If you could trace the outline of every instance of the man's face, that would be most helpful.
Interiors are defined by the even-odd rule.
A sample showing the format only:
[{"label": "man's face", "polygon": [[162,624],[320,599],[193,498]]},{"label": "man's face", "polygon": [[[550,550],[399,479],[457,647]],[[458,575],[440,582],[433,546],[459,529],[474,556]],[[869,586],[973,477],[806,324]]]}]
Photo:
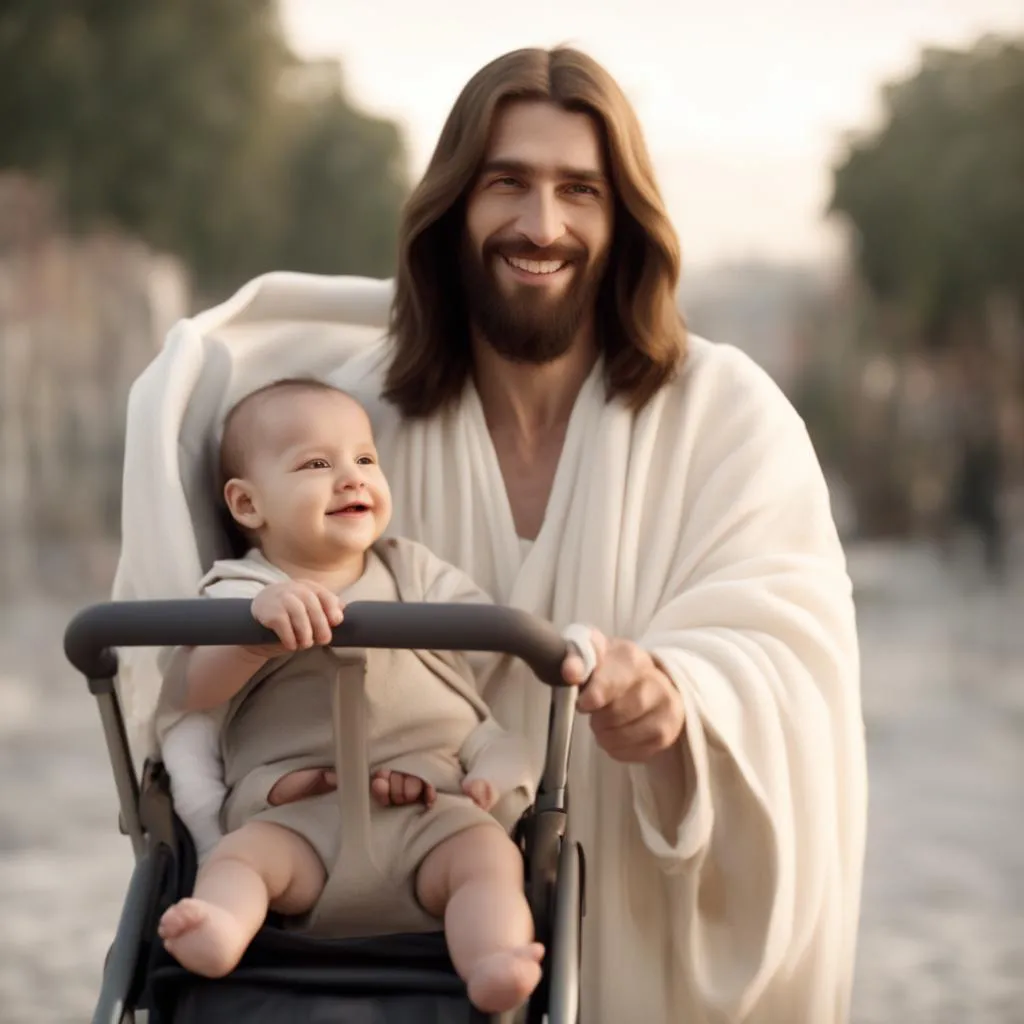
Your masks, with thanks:
[{"label": "man's face", "polygon": [[491,346],[505,359],[541,365],[566,353],[592,313],[606,264],[613,226],[613,200],[598,132],[589,115],[568,112],[545,102],[522,102],[509,105],[497,117],[484,166],[468,197],[462,257],[462,273],[470,319]]}]

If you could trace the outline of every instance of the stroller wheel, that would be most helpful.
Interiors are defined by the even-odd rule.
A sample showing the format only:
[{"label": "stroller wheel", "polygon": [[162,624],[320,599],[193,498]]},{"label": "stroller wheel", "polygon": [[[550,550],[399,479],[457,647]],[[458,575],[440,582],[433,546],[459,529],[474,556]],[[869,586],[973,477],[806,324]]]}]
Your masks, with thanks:
[{"label": "stroller wheel", "polygon": [[549,997],[546,1018],[547,1024],[578,1024],[584,872],[582,862],[582,851],[578,843],[565,841],[561,847],[554,900],[550,950]]}]

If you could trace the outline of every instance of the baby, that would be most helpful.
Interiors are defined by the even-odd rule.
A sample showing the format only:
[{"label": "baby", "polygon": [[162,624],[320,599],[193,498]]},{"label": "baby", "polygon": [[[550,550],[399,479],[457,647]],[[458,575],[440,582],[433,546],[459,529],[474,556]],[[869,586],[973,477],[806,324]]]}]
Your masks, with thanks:
[{"label": "baby", "polygon": [[[162,750],[184,821],[207,839],[193,894],[168,908],[158,932],[170,954],[192,972],[218,978],[235,967],[271,909],[286,916],[315,914],[328,892],[338,913],[375,924],[375,901],[395,907],[403,886],[423,918],[443,918],[450,956],[476,1008],[498,1014],[521,1005],[540,981],[543,949],[536,941],[524,892],[521,855],[506,830],[530,799],[532,785],[520,745],[491,719],[460,656],[407,651],[349,651],[327,647],[343,615],[343,600],[487,600],[466,578],[411,541],[380,541],[390,519],[391,497],[378,461],[368,416],[354,398],[316,381],[281,381],[240,401],[226,421],[221,451],[225,504],[253,548],[244,559],[218,562],[203,584],[207,596],[250,596],[253,616],[277,635],[276,646],[183,648],[175,652],[161,693]],[[216,817],[225,793],[223,838]]]}]

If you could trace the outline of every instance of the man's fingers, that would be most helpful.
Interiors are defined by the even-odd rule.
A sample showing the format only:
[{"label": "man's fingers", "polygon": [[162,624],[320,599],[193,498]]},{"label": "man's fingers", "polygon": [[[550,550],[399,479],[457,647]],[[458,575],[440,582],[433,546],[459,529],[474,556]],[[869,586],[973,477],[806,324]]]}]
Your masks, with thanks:
[{"label": "man's fingers", "polygon": [[564,680],[571,685],[579,685],[585,681],[585,665],[583,660],[579,655],[571,654],[564,661],[562,667],[562,675]]},{"label": "man's fingers", "polygon": [[638,762],[646,760],[670,744],[662,715],[656,710],[652,710],[641,717],[623,725],[601,729],[594,728],[595,738],[601,748],[614,759],[626,762]]},{"label": "man's fingers", "polygon": [[[632,642],[619,640],[609,643],[601,637],[604,651],[590,680],[581,692],[578,709],[585,713],[592,713],[619,699],[640,683],[650,672],[653,667],[650,657]],[[595,632],[596,638],[601,636]]]},{"label": "man's fingers", "polygon": [[578,710],[584,713],[593,713],[605,707],[620,696],[632,683],[632,673],[624,666],[611,657],[598,665],[587,684],[581,691],[577,706]]},{"label": "man's fingers", "polygon": [[[586,682],[586,663],[580,654],[574,652],[567,655],[562,666],[563,679],[571,685],[579,685]],[[608,641],[601,632],[595,629],[590,629],[590,637],[597,664],[600,665],[608,646]]]},{"label": "man's fingers", "polygon": [[640,718],[662,701],[662,695],[655,681],[649,678],[645,678],[624,688],[615,700],[605,704],[591,713],[591,723],[595,731],[623,726]]},{"label": "man's fingers", "polygon": [[595,726],[593,730],[596,743],[612,758],[625,763],[640,763],[648,761],[657,754],[671,747],[680,738],[684,720],[677,715],[666,712],[665,707],[660,706],[652,709],[639,718],[620,726],[602,728]]}]

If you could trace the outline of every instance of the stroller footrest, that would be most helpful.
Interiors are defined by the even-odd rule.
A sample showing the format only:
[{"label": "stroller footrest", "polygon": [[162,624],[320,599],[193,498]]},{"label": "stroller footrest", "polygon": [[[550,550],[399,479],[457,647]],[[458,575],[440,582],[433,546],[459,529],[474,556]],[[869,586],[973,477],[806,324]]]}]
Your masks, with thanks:
[{"label": "stroller footrest", "polygon": [[458,976],[450,973],[411,968],[356,966],[314,967],[261,967],[241,967],[225,978],[212,980],[193,975],[181,968],[173,967],[158,968],[153,975],[154,984],[164,983],[230,986],[257,986],[261,988],[274,988],[328,991],[340,994],[372,995],[405,992],[465,996],[465,985]]}]

